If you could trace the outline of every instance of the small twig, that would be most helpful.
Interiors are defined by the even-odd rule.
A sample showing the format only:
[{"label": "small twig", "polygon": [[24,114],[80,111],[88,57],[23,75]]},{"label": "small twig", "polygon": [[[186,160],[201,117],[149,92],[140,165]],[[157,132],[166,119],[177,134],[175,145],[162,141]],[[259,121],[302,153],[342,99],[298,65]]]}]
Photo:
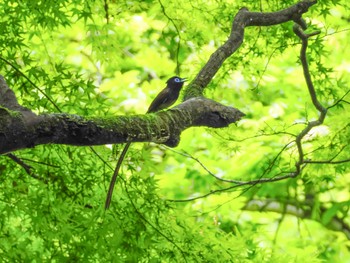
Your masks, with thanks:
[{"label": "small twig", "polygon": [[328,110],[336,106],[340,103],[343,102],[349,104],[350,104],[349,102],[344,100],[344,99],[350,92],[350,90],[348,90],[343,96],[332,105],[326,108],[328,109]]},{"label": "small twig", "polygon": [[25,171],[28,175],[35,179],[39,180],[45,183],[46,185],[48,182],[48,180],[43,178],[44,177],[39,176],[33,172],[33,167],[32,167],[24,162],[19,158],[15,155],[11,153],[4,155],[8,157],[16,163],[20,165]]},{"label": "small twig", "polygon": [[176,74],[179,75],[180,75],[180,69],[179,56],[181,40],[181,36],[180,31],[178,27],[172,18],[167,14],[164,6],[161,0],[158,0],[159,3],[162,9],[162,11],[164,15],[173,25],[178,35],[179,39],[178,44],[177,42],[176,59]]},{"label": "small twig", "polygon": [[22,156],[21,160],[24,161],[31,163],[35,163],[38,164],[43,165],[54,168],[59,168],[62,166],[50,164],[46,162],[38,161],[33,160],[28,158],[23,158]]},{"label": "small twig", "polygon": [[167,148],[170,150],[176,153],[189,158],[195,161],[210,175],[216,179],[221,181],[226,182],[239,184],[242,182],[238,180],[234,180],[224,179],[217,176],[212,172],[197,158],[190,154],[186,152],[183,152],[177,151],[171,148]]},{"label": "small twig", "polygon": [[346,159],[337,161],[327,160],[304,160],[304,163],[315,164],[335,164],[333,165],[340,164],[350,162],[350,158]]},{"label": "small twig", "polygon": [[[188,202],[207,197],[211,195],[219,193],[228,191],[242,186],[249,185],[249,186],[254,185],[254,186],[260,184],[275,182],[287,179],[288,178],[293,178],[297,176],[298,174],[294,171],[282,176],[281,176],[270,178],[262,178],[255,180],[247,181],[243,181],[238,184],[228,187],[220,189],[213,190],[206,194],[191,198],[178,200],[171,199],[167,199],[167,201],[174,202]],[[244,191],[248,191],[251,187],[249,187],[249,188]],[[305,166],[302,166],[301,169],[302,170]]]},{"label": "small twig", "polygon": [[57,111],[61,113],[62,112],[55,102],[51,99],[49,95],[48,95],[40,88],[33,82],[19,69],[13,64],[11,62],[0,56],[0,60],[1,60],[10,66],[17,72],[21,75],[34,87],[45,97],[49,100],[51,104],[55,107]]},{"label": "small twig", "polygon": [[271,181],[269,180],[274,181],[273,178],[263,178],[263,176],[267,174],[272,168],[275,164],[278,158],[289,145],[294,142],[289,142],[280,150],[269,165],[264,171],[260,177],[259,179],[255,180],[245,181],[228,179],[224,179],[217,176],[212,172],[197,158],[186,152],[180,152],[173,149],[169,148],[168,149],[176,153],[189,158],[195,161],[210,175],[216,179],[223,182],[229,183],[233,183],[237,185],[246,185],[248,184],[255,185],[256,183],[260,183],[266,180],[268,180],[265,182]]},{"label": "small twig", "polygon": [[[277,131],[270,133],[266,133],[262,130],[260,134],[255,135],[247,137],[241,138],[243,139],[237,139],[228,137],[224,137],[224,136],[218,133],[215,134],[222,139],[235,142],[243,142],[248,140],[255,139],[261,137],[265,137],[281,135],[288,135],[292,137],[296,137],[296,135],[292,133],[284,131]],[[290,126],[293,126],[297,124],[294,124]]]},{"label": "small twig", "polygon": [[[252,90],[258,90],[262,79],[267,70],[268,67],[273,56],[278,49],[279,48],[275,48],[271,53],[267,60],[267,61],[263,70],[262,73],[261,73],[256,85]],[[259,32],[260,34],[260,30],[259,28]]]}]

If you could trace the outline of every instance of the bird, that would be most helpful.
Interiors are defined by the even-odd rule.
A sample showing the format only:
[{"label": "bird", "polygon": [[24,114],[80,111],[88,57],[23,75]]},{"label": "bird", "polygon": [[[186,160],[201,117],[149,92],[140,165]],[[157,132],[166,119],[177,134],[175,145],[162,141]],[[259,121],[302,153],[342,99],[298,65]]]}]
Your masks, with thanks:
[{"label": "bird", "polygon": [[179,96],[179,93],[183,85],[186,80],[186,78],[180,78],[176,76],[173,77],[167,80],[167,85],[156,97],[152,102],[149,107],[146,113],[150,113],[159,111],[165,109],[169,107],[175,103]]},{"label": "bird", "polygon": [[[180,92],[184,84],[187,79],[185,78],[181,78],[177,76],[173,76],[166,81],[166,86],[156,97],[152,102],[149,107],[146,113],[153,113],[167,108],[173,105],[177,101]],[[112,198],[114,187],[120,168],[128,150],[132,142],[128,142],[125,146],[118,160],[117,164],[110,182],[109,188],[106,199],[105,206],[105,210],[109,209]]]}]

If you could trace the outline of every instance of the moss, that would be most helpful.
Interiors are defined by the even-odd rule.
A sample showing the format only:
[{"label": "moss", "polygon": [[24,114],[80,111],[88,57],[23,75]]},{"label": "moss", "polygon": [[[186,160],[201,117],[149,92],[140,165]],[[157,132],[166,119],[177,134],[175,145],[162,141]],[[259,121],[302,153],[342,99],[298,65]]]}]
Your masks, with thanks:
[{"label": "moss", "polygon": [[125,136],[130,137],[130,139],[138,138],[139,139],[151,137],[160,132],[158,132],[164,124],[161,117],[155,113],[150,113],[148,114],[137,115],[121,116],[117,116],[97,117],[97,116],[85,118],[78,122],[82,124],[88,122],[93,122],[94,124],[102,129],[118,130],[120,132],[125,134]]},{"label": "moss", "polygon": [[6,133],[7,125],[11,124],[12,123],[14,119],[21,119],[22,115],[21,112],[12,110],[9,110],[8,108],[1,106],[0,107],[0,131]]},{"label": "moss", "polygon": [[8,109],[8,108],[1,106],[0,107],[0,115],[8,113],[6,114],[10,116],[12,117],[17,118],[18,118],[22,116],[21,112]]},{"label": "moss", "polygon": [[193,85],[186,87],[186,89],[184,91],[184,101],[189,99],[191,98],[198,97],[202,97],[203,95],[203,88],[201,86],[197,85]]},{"label": "moss", "polygon": [[[125,124],[130,123],[130,119],[132,119],[138,116],[138,115],[132,115],[130,116],[111,116],[103,117],[99,116],[89,117],[85,117],[80,120],[77,121],[81,123],[82,124],[88,122],[93,122],[98,126],[104,129],[109,129],[107,128],[113,129],[117,127],[121,127],[127,125]],[[139,115],[141,116],[143,116],[144,115]]]}]

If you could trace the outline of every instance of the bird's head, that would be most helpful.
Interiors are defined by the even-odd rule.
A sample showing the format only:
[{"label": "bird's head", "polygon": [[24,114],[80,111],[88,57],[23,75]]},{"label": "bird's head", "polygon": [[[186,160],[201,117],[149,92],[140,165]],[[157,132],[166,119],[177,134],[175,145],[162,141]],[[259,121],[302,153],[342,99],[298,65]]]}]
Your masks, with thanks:
[{"label": "bird's head", "polygon": [[182,88],[182,85],[183,87],[185,80],[186,82],[186,78],[181,78],[177,76],[174,76],[167,80],[167,82],[166,82],[168,86],[176,88]]}]

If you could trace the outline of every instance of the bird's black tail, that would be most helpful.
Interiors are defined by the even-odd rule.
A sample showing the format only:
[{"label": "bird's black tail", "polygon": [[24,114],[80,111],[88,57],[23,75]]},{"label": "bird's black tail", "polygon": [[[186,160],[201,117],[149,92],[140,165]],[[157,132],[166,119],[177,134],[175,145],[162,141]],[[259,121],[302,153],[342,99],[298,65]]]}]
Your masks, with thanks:
[{"label": "bird's black tail", "polygon": [[110,206],[111,201],[116,180],[119,173],[120,168],[122,164],[126,154],[131,144],[131,142],[130,142],[126,144],[118,160],[117,164],[110,182],[109,188],[106,199],[105,206],[106,211]]}]

